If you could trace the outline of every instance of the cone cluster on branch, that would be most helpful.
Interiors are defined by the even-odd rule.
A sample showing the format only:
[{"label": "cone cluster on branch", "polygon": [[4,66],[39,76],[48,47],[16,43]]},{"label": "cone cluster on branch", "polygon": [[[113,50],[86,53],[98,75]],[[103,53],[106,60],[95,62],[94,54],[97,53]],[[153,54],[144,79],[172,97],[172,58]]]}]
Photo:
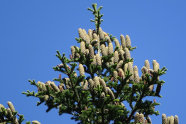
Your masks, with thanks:
[{"label": "cone cluster on branch", "polygon": [[166,117],[166,115],[164,114],[162,114],[162,124],[178,124],[179,123],[178,116],[177,115],[173,116]]},{"label": "cone cluster on branch", "polygon": [[[0,124],[9,124],[7,123],[16,124],[21,124],[23,121],[24,120],[23,115],[17,113],[17,111],[15,109],[13,104],[11,104],[13,103],[9,101],[7,102],[8,108],[5,108],[1,103],[0,106]],[[40,122],[39,122],[35,120],[36,121],[32,121],[32,124],[40,124]],[[25,123],[28,124],[30,124],[30,122]]]}]

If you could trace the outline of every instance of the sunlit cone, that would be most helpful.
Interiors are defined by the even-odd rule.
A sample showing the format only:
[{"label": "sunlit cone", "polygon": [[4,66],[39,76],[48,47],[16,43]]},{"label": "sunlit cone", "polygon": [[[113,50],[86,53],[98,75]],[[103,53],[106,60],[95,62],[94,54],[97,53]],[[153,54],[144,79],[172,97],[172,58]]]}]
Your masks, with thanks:
[{"label": "sunlit cone", "polygon": [[135,123],[139,123],[139,113],[137,111],[134,118],[135,122]]},{"label": "sunlit cone", "polygon": [[174,124],[174,116],[170,116],[170,120],[169,124]]},{"label": "sunlit cone", "polygon": [[134,72],[134,81],[138,83],[140,79],[139,77],[138,68],[137,66],[134,66],[133,70]]},{"label": "sunlit cone", "polygon": [[131,57],[130,52],[128,48],[124,48],[125,55],[125,59],[131,59]]},{"label": "sunlit cone", "polygon": [[137,119],[139,119],[139,123],[143,123],[142,124],[144,123],[144,115],[143,114],[139,114],[139,118]]},{"label": "sunlit cone", "polygon": [[118,76],[121,76],[119,77],[124,78],[125,77],[125,73],[124,73],[123,69],[119,68],[118,71]]},{"label": "sunlit cone", "polygon": [[75,56],[75,50],[74,46],[71,46],[71,50],[72,58],[76,57]]},{"label": "sunlit cone", "polygon": [[177,115],[175,115],[174,120],[174,124],[179,124],[179,120]]},{"label": "sunlit cone", "polygon": [[86,79],[83,86],[83,89],[87,90],[88,88],[88,81]]},{"label": "sunlit cone", "polygon": [[145,67],[148,69],[150,69],[150,64],[148,60],[145,60]]},{"label": "sunlit cone", "polygon": [[110,43],[111,41],[110,37],[108,35],[106,36],[105,37],[106,42],[107,40],[107,43]]},{"label": "sunlit cone", "polygon": [[62,83],[61,82],[58,86],[59,90],[62,91],[64,90],[64,84]]},{"label": "sunlit cone", "polygon": [[82,29],[80,28],[78,29],[79,37],[83,39],[84,39],[84,33]]},{"label": "sunlit cone", "polygon": [[133,75],[133,67],[132,62],[129,62],[128,65],[128,69],[131,75],[132,73]]},{"label": "sunlit cone", "polygon": [[49,98],[49,95],[44,95],[44,99],[46,102]]},{"label": "sunlit cone", "polygon": [[100,84],[103,88],[104,92],[106,92],[106,84],[104,80],[100,78],[99,79]]},{"label": "sunlit cone", "polygon": [[85,42],[82,41],[80,44],[80,48],[82,53],[85,54],[86,50],[85,46]]},{"label": "sunlit cone", "polygon": [[114,54],[114,63],[118,63],[119,58],[118,51],[115,51]]},{"label": "sunlit cone", "polygon": [[118,74],[117,71],[113,71],[113,75],[115,83],[117,80],[118,82],[117,76],[118,78]]},{"label": "sunlit cone", "polygon": [[13,115],[11,110],[10,109],[10,108],[5,109],[7,110],[8,118],[13,118]]},{"label": "sunlit cone", "polygon": [[167,124],[167,119],[165,114],[162,114],[162,124]]},{"label": "sunlit cone", "polygon": [[42,89],[43,85],[42,87],[43,82],[38,81],[37,84],[38,91],[43,91],[43,87]]},{"label": "sunlit cone", "polygon": [[123,49],[126,47],[125,37],[122,35],[120,35],[121,45]]},{"label": "sunlit cone", "polygon": [[141,70],[143,74],[147,74],[148,72],[148,70],[144,65]]},{"label": "sunlit cone", "polygon": [[110,98],[115,99],[115,97],[112,91],[108,86],[107,88],[107,93],[112,97]]},{"label": "sunlit cone", "polygon": [[124,57],[125,53],[124,55],[125,52],[121,49],[119,50],[119,54],[122,60],[125,61],[125,55]]},{"label": "sunlit cone", "polygon": [[11,112],[15,112],[15,109],[12,103],[13,102],[8,101],[7,103],[11,111]]},{"label": "sunlit cone", "polygon": [[31,122],[33,123],[31,124],[42,124],[36,120],[35,120]]},{"label": "sunlit cone", "polygon": [[103,56],[107,56],[107,52],[108,53],[104,44],[103,44],[99,47],[101,48],[101,52]]},{"label": "sunlit cone", "polygon": [[78,28],[80,29],[78,29],[79,37],[82,38],[88,45],[90,43],[90,39],[88,35],[85,30],[85,29]]},{"label": "sunlit cone", "polygon": [[90,28],[88,31],[88,35],[91,41],[93,38],[92,39],[93,32]]},{"label": "sunlit cone", "polygon": [[87,55],[88,57],[89,53],[89,49],[86,49],[85,51],[85,55]]},{"label": "sunlit cone", "polygon": [[97,61],[96,63],[96,56],[94,54],[93,62],[90,64],[96,65]]},{"label": "sunlit cone", "polygon": [[2,109],[6,109],[5,108],[1,103],[0,106],[0,112],[2,112]]},{"label": "sunlit cone", "polygon": [[93,39],[97,40],[98,42],[99,40],[99,38],[97,34],[95,33],[93,33]]},{"label": "sunlit cone", "polygon": [[121,68],[122,68],[123,62],[123,60],[120,60],[116,67],[116,69]]},{"label": "sunlit cone", "polygon": [[97,65],[101,66],[102,64],[101,56],[98,54],[96,54],[96,59]]},{"label": "sunlit cone", "polygon": [[105,49],[107,54],[105,55],[108,55],[108,46],[106,46]]},{"label": "sunlit cone", "polygon": [[45,84],[42,82],[41,81],[41,85],[42,91],[47,91]]},{"label": "sunlit cone", "polygon": [[125,42],[126,40],[126,47],[130,48],[131,46],[131,41],[129,35],[126,35]]},{"label": "sunlit cone", "polygon": [[46,88],[48,85],[49,89],[54,90],[50,84],[51,84],[51,81],[47,81],[45,84]]},{"label": "sunlit cone", "polygon": [[119,41],[115,38],[114,37],[115,46],[119,48],[120,50],[120,45]]},{"label": "sunlit cone", "polygon": [[170,124],[170,117],[167,117],[167,124]]},{"label": "sunlit cone", "polygon": [[150,85],[149,87],[149,91],[153,91],[154,87],[154,85]]},{"label": "sunlit cone", "polygon": [[95,82],[94,85],[96,88],[99,84],[100,86],[99,78],[100,77],[95,76],[93,80]]},{"label": "sunlit cone", "polygon": [[58,92],[60,91],[58,87],[56,86],[54,82],[51,82],[50,84],[55,91]]},{"label": "sunlit cone", "polygon": [[84,74],[84,68],[82,64],[79,64],[79,72],[82,77]]},{"label": "sunlit cone", "polygon": [[109,42],[108,45],[108,53],[109,55],[113,53],[113,46],[111,42]]},{"label": "sunlit cone", "polygon": [[128,69],[128,63],[125,63],[124,68],[124,73],[126,73]]},{"label": "sunlit cone", "polygon": [[153,70],[157,72],[159,68],[159,63],[155,60],[153,60]]},{"label": "sunlit cone", "polygon": [[94,57],[94,50],[92,46],[93,45],[89,45],[89,55],[90,59],[93,59]]},{"label": "sunlit cone", "polygon": [[104,40],[104,33],[101,27],[100,26],[99,31],[100,40]]},{"label": "sunlit cone", "polygon": [[84,40],[87,44],[90,44],[90,40],[89,36],[86,31],[87,30],[83,29],[84,37],[83,41]]},{"label": "sunlit cone", "polygon": [[94,86],[94,81],[91,79],[88,80],[88,81],[90,89],[93,90]]}]

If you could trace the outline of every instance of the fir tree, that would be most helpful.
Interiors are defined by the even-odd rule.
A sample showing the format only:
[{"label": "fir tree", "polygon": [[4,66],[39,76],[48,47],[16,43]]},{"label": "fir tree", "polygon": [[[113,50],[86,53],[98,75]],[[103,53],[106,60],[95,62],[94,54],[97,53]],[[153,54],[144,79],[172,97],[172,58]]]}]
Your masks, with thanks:
[{"label": "fir tree", "polygon": [[[110,34],[103,31],[101,26],[103,14],[100,12],[103,7],[97,7],[97,4],[93,4],[92,7],[87,9],[93,13],[94,19],[90,21],[95,22],[95,30],[90,29],[87,31],[81,28],[78,29],[79,37],[75,39],[80,45],[80,47],[76,46],[71,46],[71,54],[69,58],[57,51],[57,58],[62,62],[52,69],[60,73],[58,78],[56,78],[52,81],[48,81],[44,83],[39,81],[29,80],[30,84],[36,87],[38,91],[36,92],[32,91],[22,92],[28,97],[32,96],[38,98],[39,100],[37,104],[38,106],[43,103],[48,107],[46,111],[47,113],[52,109],[58,109],[60,115],[67,113],[72,115],[72,119],[76,121],[80,124],[107,124],[111,123],[120,124],[143,124],[152,123],[150,117],[152,115],[159,115],[159,112],[155,108],[159,103],[154,100],[153,101],[148,98],[151,98],[161,97],[160,93],[162,85],[166,82],[160,79],[160,76],[166,73],[167,69],[165,67],[161,68],[158,62],[154,59],[152,62],[153,67],[150,67],[149,61],[145,59],[144,65],[141,69],[142,73],[141,77],[138,72],[139,70],[137,66],[133,65],[133,59],[129,53],[137,47],[132,47],[129,35],[120,35],[120,41],[115,37]],[[24,119],[23,115],[18,114],[11,102],[8,102],[8,108],[6,108],[0,104],[0,124],[12,123],[15,124],[21,124]],[[178,116],[172,117],[174,116],[167,117],[164,113],[162,116],[162,124],[178,124]],[[41,124],[37,121],[32,121],[32,124]],[[26,123],[30,124],[31,122]]]}]

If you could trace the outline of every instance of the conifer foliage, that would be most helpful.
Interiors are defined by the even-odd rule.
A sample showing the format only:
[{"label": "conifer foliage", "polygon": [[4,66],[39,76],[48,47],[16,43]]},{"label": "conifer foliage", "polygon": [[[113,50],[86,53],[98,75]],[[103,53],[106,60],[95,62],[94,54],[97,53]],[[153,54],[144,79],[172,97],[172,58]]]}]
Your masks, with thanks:
[{"label": "conifer foliage", "polygon": [[[132,47],[129,35],[120,35],[120,43],[117,38],[102,30],[101,25],[103,14],[100,13],[102,7],[97,7],[97,4],[93,4],[92,7],[87,9],[94,14],[94,19],[90,21],[95,22],[95,30],[90,29],[87,31],[81,28],[78,29],[79,37],[75,39],[80,45],[80,47],[76,46],[71,46],[71,54],[69,58],[57,51],[57,58],[62,62],[52,69],[59,72],[59,77],[54,79],[54,81],[48,81],[44,83],[39,81],[29,80],[30,84],[37,88],[37,92],[32,91],[22,92],[27,96],[31,96],[39,98],[38,106],[43,103],[47,106],[47,113],[52,109],[58,109],[60,115],[66,113],[72,115],[71,119],[83,124],[107,124],[111,123],[120,124],[143,124],[152,123],[149,115],[159,115],[159,112],[155,108],[159,103],[155,100],[151,100],[151,98],[161,97],[160,92],[164,81],[160,79],[160,76],[166,73],[167,69],[165,67],[161,68],[158,62],[154,59],[152,62],[153,67],[150,67],[149,61],[145,59],[144,65],[141,70],[142,74],[140,77],[137,66],[133,64],[134,59],[131,56],[130,52],[134,50],[137,47]],[[1,104],[0,109],[0,123],[7,122],[11,122],[18,124],[23,121],[23,115],[18,117],[22,119],[17,119],[15,110],[11,102],[8,102],[9,108],[5,108]],[[162,124],[178,124],[178,116],[173,117],[173,116],[166,118],[166,114],[162,114]],[[39,121],[32,121],[33,124],[39,124]]]}]

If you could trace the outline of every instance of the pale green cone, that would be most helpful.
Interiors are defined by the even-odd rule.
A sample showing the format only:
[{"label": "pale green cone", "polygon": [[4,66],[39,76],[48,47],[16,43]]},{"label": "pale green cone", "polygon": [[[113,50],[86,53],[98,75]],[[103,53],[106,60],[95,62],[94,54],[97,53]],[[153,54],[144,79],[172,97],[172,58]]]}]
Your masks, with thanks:
[{"label": "pale green cone", "polygon": [[174,120],[174,124],[179,124],[179,120],[177,115],[175,115]]},{"label": "pale green cone", "polygon": [[104,80],[100,78],[99,79],[100,84],[103,88],[104,92],[106,92],[106,84]]},{"label": "pale green cone", "polygon": [[33,123],[31,124],[41,124],[39,121],[35,120],[31,122]]},{"label": "pale green cone", "polygon": [[91,41],[93,38],[92,39],[93,32],[90,28],[88,31],[88,35]]},{"label": "pale green cone", "polygon": [[12,103],[13,102],[8,101],[7,103],[9,107],[12,112],[15,112],[15,109]]},{"label": "pale green cone", "polygon": [[90,64],[96,65],[97,64],[96,60],[96,56],[94,54],[93,62]]},{"label": "pale green cone", "polygon": [[113,46],[111,42],[109,42],[108,47],[108,53],[109,55],[113,53]]},{"label": "pale green cone", "polygon": [[94,85],[96,88],[99,84],[100,86],[99,78],[100,77],[95,76],[93,80],[95,82]]},{"label": "pale green cone", "polygon": [[94,88],[94,81],[91,79],[88,80],[88,81],[90,89],[93,90]]},{"label": "pale green cone", "polygon": [[52,87],[56,92],[60,92],[59,88],[56,86],[54,82],[51,82],[50,84]]},{"label": "pale green cone", "polygon": [[130,52],[128,48],[126,48],[124,49],[125,55],[125,59],[131,59],[131,57]]},{"label": "pale green cone", "polygon": [[120,76],[122,78],[126,77],[125,76],[125,74],[122,68],[119,68],[118,71],[118,76]]},{"label": "pale green cone", "polygon": [[130,48],[131,46],[131,41],[129,35],[126,35],[125,42],[126,40],[126,47]]},{"label": "pale green cone", "polygon": [[139,123],[139,113],[137,111],[134,118],[135,123]]},{"label": "pale green cone", "polygon": [[138,71],[138,67],[136,66],[135,65],[133,69],[134,73],[134,81],[138,83],[140,80]]},{"label": "pale green cone", "polygon": [[150,69],[150,64],[148,60],[145,60],[145,67],[148,69]]},{"label": "pale green cone", "polygon": [[74,46],[71,46],[71,50],[72,58],[76,57],[75,56],[75,50]]},{"label": "pale green cone", "polygon": [[99,47],[101,48],[101,52],[103,56],[107,56],[108,55],[108,51],[106,49],[105,45],[103,44]]},{"label": "pale green cone", "polygon": [[119,57],[118,51],[115,51],[114,54],[114,63],[118,63]]},{"label": "pale green cone", "polygon": [[138,122],[139,120],[139,123],[144,124],[145,119],[144,121],[144,115],[143,114],[139,114],[138,120],[139,118]]},{"label": "pale green cone", "polygon": [[120,55],[123,61],[125,61],[125,55],[124,57],[125,53],[124,55],[125,52],[121,49],[119,51],[119,55]]},{"label": "pale green cone", "polygon": [[5,108],[1,103],[0,106],[0,112],[2,112],[2,109],[6,109]]},{"label": "pale green cone", "polygon": [[155,60],[153,60],[153,69],[156,73],[158,71],[159,67],[159,63]]},{"label": "pale green cone", "polygon": [[121,44],[123,49],[126,47],[126,44],[124,35],[120,35]]},{"label": "pale green cone", "polygon": [[132,74],[131,78],[133,78],[133,67],[132,62],[129,62],[128,65],[128,69],[130,73],[131,74]]},{"label": "pale green cone", "polygon": [[107,93],[112,97],[110,98],[115,99],[115,97],[112,91],[108,86],[107,88]]},{"label": "pale green cone", "polygon": [[121,68],[122,68],[123,62],[123,60],[120,60],[116,67],[116,69]]},{"label": "pale green cone", "polygon": [[119,48],[120,50],[120,45],[119,41],[115,38],[114,37],[115,46]]},{"label": "pale green cone", "polygon": [[90,59],[93,59],[94,57],[94,50],[92,46],[93,45],[89,45],[89,55]]},{"label": "pale green cone", "polygon": [[97,65],[101,66],[102,64],[101,56],[98,54],[96,54],[96,61]]},{"label": "pale green cone", "polygon": [[82,77],[84,74],[84,68],[82,64],[79,64],[79,72]]},{"label": "pale green cone", "polygon": [[80,48],[82,53],[85,54],[86,49],[85,46],[85,42],[82,41],[80,44]]},{"label": "pale green cone", "polygon": [[118,74],[117,71],[113,71],[113,73],[114,81],[117,82],[118,81],[117,76],[118,78]]},{"label": "pale green cone", "polygon": [[174,124],[174,116],[170,116],[170,120],[169,124]]}]

